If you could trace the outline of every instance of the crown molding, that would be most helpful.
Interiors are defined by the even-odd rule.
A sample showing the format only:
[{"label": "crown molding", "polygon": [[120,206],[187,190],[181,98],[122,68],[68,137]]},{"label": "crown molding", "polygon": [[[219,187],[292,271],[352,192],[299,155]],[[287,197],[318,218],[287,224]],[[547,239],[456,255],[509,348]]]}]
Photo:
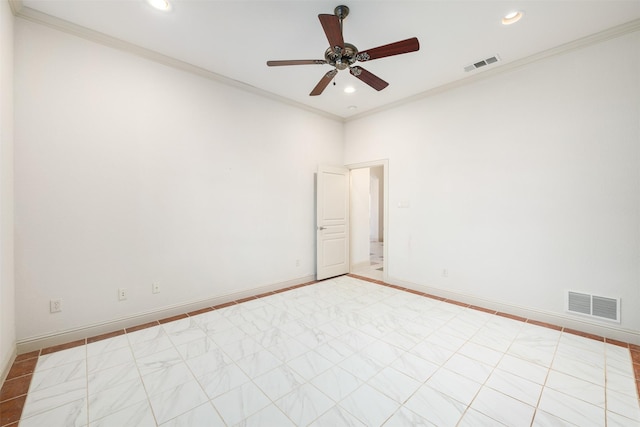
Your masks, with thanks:
[{"label": "crown molding", "polygon": [[8,0],[12,6],[12,10],[15,16],[42,25],[97,43],[129,53],[165,65],[200,76],[213,81],[294,107],[340,122],[345,122],[342,117],[317,109],[245,83],[222,75],[192,64],[137,45],[105,34],[24,6],[21,0]]},{"label": "crown molding", "polygon": [[23,7],[23,5],[22,0],[7,0],[9,4],[11,10],[14,16],[18,16],[21,11],[22,11]]},{"label": "crown molding", "polygon": [[15,16],[65,32],[103,45],[117,49],[169,66],[263,97],[337,121],[345,123],[393,109],[408,104],[468,85],[472,83],[496,76],[544,59],[589,46],[635,32],[640,30],[640,19],[634,20],[518,60],[480,71],[473,75],[399,100],[389,104],[347,117],[343,117],[326,112],[261,89],[157,52],[87,28],[24,6],[22,0],[8,0],[12,10]]},{"label": "crown molding", "polygon": [[608,29],[555,47],[524,58],[507,63],[496,67],[481,71],[471,76],[443,85],[428,90],[420,93],[374,109],[369,110],[345,119],[345,123],[392,109],[427,98],[477,82],[491,77],[509,72],[513,70],[547,58],[559,55],[586,47],[635,32],[640,31],[640,19],[637,19]]}]

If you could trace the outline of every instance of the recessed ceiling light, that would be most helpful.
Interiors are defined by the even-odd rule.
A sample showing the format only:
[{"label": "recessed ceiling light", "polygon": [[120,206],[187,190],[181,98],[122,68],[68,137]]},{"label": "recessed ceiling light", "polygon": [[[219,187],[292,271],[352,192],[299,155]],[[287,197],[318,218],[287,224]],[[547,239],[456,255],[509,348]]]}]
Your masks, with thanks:
[{"label": "recessed ceiling light", "polygon": [[356,110],[358,107],[354,105],[353,105],[346,107],[350,110]]},{"label": "recessed ceiling light", "polygon": [[347,86],[344,88],[344,92],[347,93],[354,93],[356,91],[355,87],[351,86]]},{"label": "recessed ceiling light", "polygon": [[168,0],[147,0],[147,1],[150,5],[156,9],[163,11],[168,11],[171,9],[171,5]]},{"label": "recessed ceiling light", "polygon": [[509,25],[513,24],[517,22],[521,19],[523,15],[523,11],[514,11],[509,13],[502,18],[502,24],[505,25]]}]

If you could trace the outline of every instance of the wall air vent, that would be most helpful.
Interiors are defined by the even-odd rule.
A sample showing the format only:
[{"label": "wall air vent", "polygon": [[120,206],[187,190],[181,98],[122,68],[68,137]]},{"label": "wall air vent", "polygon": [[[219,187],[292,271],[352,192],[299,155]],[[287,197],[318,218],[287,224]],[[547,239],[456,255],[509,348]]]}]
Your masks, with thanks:
[{"label": "wall air vent", "polygon": [[464,71],[467,72],[472,71],[477,69],[494,63],[499,61],[500,59],[498,55],[495,55],[495,56],[475,62],[475,63],[468,65],[464,67]]},{"label": "wall air vent", "polygon": [[580,314],[591,317],[613,321],[620,323],[620,298],[611,298],[576,292],[568,291],[566,299],[566,310],[571,313]]}]

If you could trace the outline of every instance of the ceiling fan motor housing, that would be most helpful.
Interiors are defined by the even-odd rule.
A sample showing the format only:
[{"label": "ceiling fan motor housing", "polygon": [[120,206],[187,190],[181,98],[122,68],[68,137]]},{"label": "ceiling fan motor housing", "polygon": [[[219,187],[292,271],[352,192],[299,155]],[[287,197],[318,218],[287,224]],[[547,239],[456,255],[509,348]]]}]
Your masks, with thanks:
[{"label": "ceiling fan motor housing", "polygon": [[341,50],[330,47],[325,51],[325,59],[329,65],[333,66],[339,70],[343,70],[349,67],[354,64],[357,60],[358,49],[353,45],[349,43],[344,43],[344,49]]}]

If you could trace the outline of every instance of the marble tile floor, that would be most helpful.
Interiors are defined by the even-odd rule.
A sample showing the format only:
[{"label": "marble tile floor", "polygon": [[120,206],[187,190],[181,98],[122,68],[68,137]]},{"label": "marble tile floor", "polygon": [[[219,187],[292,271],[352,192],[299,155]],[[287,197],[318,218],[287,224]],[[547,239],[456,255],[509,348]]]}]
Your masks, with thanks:
[{"label": "marble tile floor", "polygon": [[196,426],[492,426],[639,426],[640,347],[630,345],[450,301],[350,275],[302,286],[121,331],[19,356],[0,392],[0,426],[24,427],[43,426]]}]

